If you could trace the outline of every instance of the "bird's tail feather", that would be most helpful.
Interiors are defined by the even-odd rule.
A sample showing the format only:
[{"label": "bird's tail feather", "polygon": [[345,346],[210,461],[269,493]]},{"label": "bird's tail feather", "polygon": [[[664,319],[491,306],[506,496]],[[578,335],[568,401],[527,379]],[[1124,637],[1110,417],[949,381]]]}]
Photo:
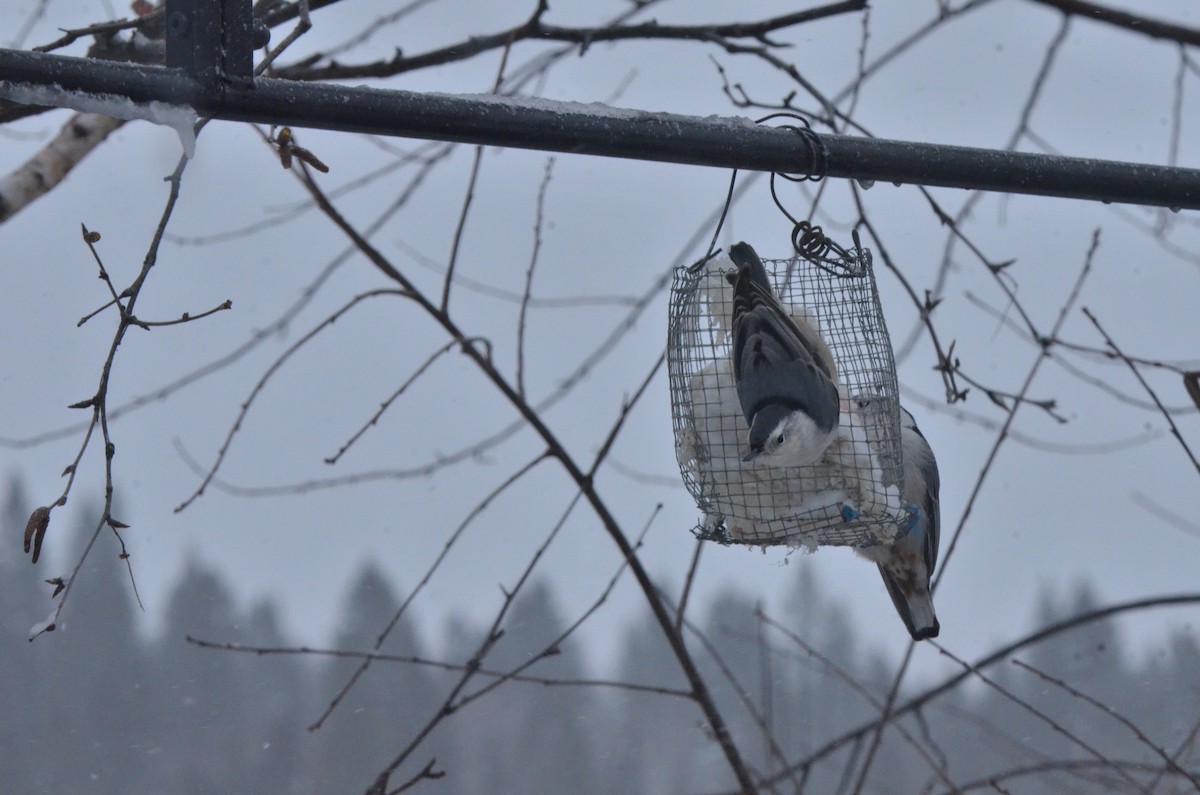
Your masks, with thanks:
[{"label": "bird's tail feather", "polygon": [[879,569],[891,598],[908,631],[914,640],[920,640],[937,637],[940,631],[940,626],[935,613],[931,595],[927,586],[919,586],[910,596],[904,593],[890,572],[880,563]]}]

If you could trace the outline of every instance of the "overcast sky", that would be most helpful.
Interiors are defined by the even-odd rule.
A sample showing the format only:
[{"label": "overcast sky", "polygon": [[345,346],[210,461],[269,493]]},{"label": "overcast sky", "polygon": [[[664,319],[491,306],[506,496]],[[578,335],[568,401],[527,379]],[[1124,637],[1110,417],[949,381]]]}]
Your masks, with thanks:
[{"label": "overcast sky", "polygon": [[[403,592],[413,588],[471,506],[542,449],[529,431],[430,478],[392,479],[292,496],[243,497],[212,489],[180,514],[172,511],[200,482],[180,451],[208,466],[258,378],[285,349],[353,295],[385,284],[364,260],[344,263],[292,323],[236,364],[114,423],[115,475],[129,548],[151,628],[186,555],[195,554],[233,581],[240,599],[275,598],[294,637],[313,644],[328,640],[350,576],[365,560],[377,560]],[[980,493],[935,599],[945,643],[968,658],[1030,629],[1038,595],[1091,579],[1105,602],[1196,589],[1200,547],[1200,494],[1196,473],[1162,418],[1046,362],[1028,394],[1057,400],[1065,425],[1030,407],[1022,409]],[[136,274],[161,211],[181,143],[170,129],[128,123],[51,194],[0,227],[0,260],[6,288],[0,296],[0,437],[11,442],[81,421],[66,405],[93,395],[116,319],[109,313],[76,327],[107,295],[78,231],[81,222],[103,234],[97,249],[119,284]],[[224,482],[252,489],[424,464],[505,427],[515,415],[461,355],[444,356],[335,467],[324,464],[445,338],[413,307],[393,297],[368,302],[307,345],[262,391],[218,476]],[[282,217],[306,196],[249,126],[216,121],[203,131],[156,268],[138,303],[142,318],[168,319],[233,300],[233,310],[180,327],[129,331],[113,369],[113,405],[147,393],[229,352],[278,319],[347,245],[329,221],[311,210],[247,236],[212,240],[256,221]],[[1162,218],[1151,210],[1045,198],[990,195],[963,228],[991,261],[1007,261],[1021,304],[1041,331],[1050,330],[1099,227],[1102,241],[1080,299],[1130,354],[1200,367],[1198,236],[1194,212],[1169,217],[1171,249],[1144,232]],[[721,170],[561,155],[552,169],[534,297],[641,296],[678,260],[694,260],[704,245],[686,245],[723,201],[729,175]],[[891,63],[863,86],[854,116],[880,137],[1001,148],[1011,134],[1061,15],[1029,2],[997,1],[962,17]],[[1167,163],[1178,48],[1078,19],[1073,23],[1030,124],[1040,138],[1064,154]],[[734,115],[710,55],[756,99],[774,102],[794,88],[783,74],[694,42],[604,44],[558,64],[538,89],[545,97],[616,105],[697,115]],[[631,535],[662,505],[642,549],[648,569],[671,588],[679,587],[692,553],[696,510],[677,477],[665,376],[662,372],[632,416],[598,482]],[[572,495],[565,476],[545,463],[471,526],[424,594],[419,615],[489,617]],[[697,583],[700,600],[732,585],[777,605],[800,567],[813,567],[878,646],[897,656],[908,639],[873,566],[838,548],[807,553],[708,546]],[[532,245],[536,196],[547,158],[538,152],[486,150],[458,265],[461,276],[519,294]],[[942,473],[943,556],[994,442],[996,430],[955,418],[960,408],[996,427],[1006,416],[979,391],[948,411],[929,339],[920,336],[899,365],[904,398],[935,450]],[[959,246],[934,320],[972,378],[1015,393],[1039,353],[971,299],[1005,311],[1007,299],[978,260]],[[667,294],[660,290],[633,330],[546,419],[582,461],[588,461],[665,342]],[[474,151],[460,146],[373,241],[421,285],[436,290],[442,278],[412,254],[446,263]],[[525,370],[531,396],[546,396],[627,316],[628,305],[531,309]],[[916,188],[878,184],[862,197],[894,261],[919,293],[936,285],[946,234]],[[401,47],[409,54],[520,22],[528,10],[489,3],[439,0],[379,34],[345,60],[371,60]],[[578,508],[538,569],[555,582],[569,617],[587,608],[619,565],[617,550],[587,509]],[[788,57],[827,95],[836,95],[855,75],[862,20],[853,14],[787,31]],[[332,167],[319,181],[332,191],[421,145],[297,129],[300,142]],[[0,475],[21,474],[38,504],[55,499],[82,431],[34,447],[0,446]],[[512,373],[518,306],[459,284],[451,302],[467,333],[491,337],[497,359]],[[789,228],[758,179],[729,217],[722,243],[748,240],[765,256],[786,256]],[[411,73],[382,86],[473,94],[489,90],[500,58],[494,53],[463,64]],[[927,22],[936,4],[877,3],[871,17],[868,62]],[[0,129],[0,174],[26,161],[67,118],[64,110]],[[373,220],[412,177],[409,166],[338,199],[342,211],[361,228]],[[297,54],[334,46],[362,27],[364,3],[344,4],[318,13]],[[593,651],[610,660],[613,628],[646,606],[629,580],[586,629]],[[104,16],[98,4],[55,0],[25,41],[29,47]],[[894,343],[908,340],[916,312],[894,275],[881,270],[879,284]],[[1185,69],[1179,163],[1197,163],[1197,68]],[[94,510],[103,485],[101,447],[92,443],[67,511]],[[63,573],[79,554],[57,513],[36,579]],[[846,242],[854,212],[847,184],[831,179],[820,222]],[[662,22],[727,21],[727,3],[665,1],[654,14]],[[1070,362],[1136,402],[1147,398],[1126,368],[1071,355]],[[1193,616],[1174,611],[1123,622],[1121,629],[1149,644]],[[621,9],[554,3],[547,21],[588,25]],[[1104,344],[1078,309],[1066,319],[1063,338],[1092,347]],[[1188,405],[1177,376],[1149,372],[1151,382],[1169,406]],[[1164,1],[1153,12],[1193,27],[1200,26],[1193,4]],[[1180,529],[1138,505],[1140,492],[1192,524]],[[795,8],[793,3],[739,5],[738,17],[764,17]],[[0,30],[16,30],[34,3],[0,8]],[[1200,448],[1195,410],[1175,416],[1186,440]],[[789,184],[784,194],[794,214],[805,214],[810,200]],[[942,666],[933,649],[921,649],[916,664],[923,674]],[[933,191],[952,213],[968,193]],[[541,45],[516,46],[509,66],[534,57]],[[92,554],[119,552],[107,535]],[[401,4],[375,2],[372,15]]]}]

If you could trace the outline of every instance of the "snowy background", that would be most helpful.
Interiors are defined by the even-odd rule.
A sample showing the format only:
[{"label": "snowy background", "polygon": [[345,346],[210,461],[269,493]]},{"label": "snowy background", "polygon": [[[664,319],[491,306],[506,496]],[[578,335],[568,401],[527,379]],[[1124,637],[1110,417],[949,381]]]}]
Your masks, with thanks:
[{"label": "snowy background", "polygon": [[[138,631],[163,638],[170,593],[197,561],[227,581],[239,610],[269,598],[290,642],[328,646],[339,632],[354,576],[370,561],[400,594],[414,587],[472,506],[542,449],[529,430],[429,476],[385,477],[297,494],[285,487],[427,466],[507,427],[516,417],[460,354],[446,355],[333,467],[324,463],[445,338],[403,300],[372,299],[311,341],[274,376],[257,399],[218,474],[221,483],[180,513],[173,511],[200,483],[188,457],[208,467],[253,385],[283,351],[353,296],[382,284],[361,256],[339,265],[311,301],[282,327],[274,325],[348,246],[250,126],[215,121],[202,132],[158,264],[138,304],[141,316],[167,319],[232,300],[234,308],[193,324],[128,333],[113,368],[112,406],[149,394],[267,332],[260,345],[228,367],[112,423],[120,519],[143,604]],[[1047,598],[1064,600],[1086,581],[1101,604],[1195,589],[1200,552],[1200,491],[1191,463],[1126,367],[1059,348],[1040,370],[1029,397],[1056,400],[1063,424],[1033,406],[1023,407],[978,496],[935,598],[945,645],[969,660],[1033,629]],[[0,475],[20,479],[33,505],[53,501],[82,438],[81,416],[65,406],[93,395],[116,320],[108,313],[76,326],[108,297],[78,231],[81,222],[104,235],[97,248],[118,284],[136,274],[160,213],[181,144],[172,130],[137,121],[122,128],[52,193],[1,226]],[[651,297],[612,351],[544,418],[580,460],[588,460],[665,343],[667,273],[703,253],[730,176],[716,169],[561,155],[554,159],[533,293],[524,366],[530,396],[547,396],[630,315],[636,298]],[[1095,229],[1102,229],[1093,268],[1061,339],[1098,348],[1104,343],[1077,307],[1088,306],[1127,353],[1200,368],[1199,263],[1195,215],[1034,197],[984,195],[961,228],[992,262],[1015,260],[1006,272],[1034,325],[1047,334],[1080,271]],[[855,120],[879,137],[1000,148],[1013,132],[1061,15],[1034,2],[982,2],[870,75],[856,100]],[[1029,123],[1038,140],[1064,154],[1166,164],[1178,118],[1180,165],[1197,162],[1194,52],[1112,27],[1074,19]],[[989,387],[1015,393],[1041,351],[977,304],[1015,312],[981,261],[959,245],[941,270],[948,233],[913,186],[879,185],[860,195],[893,260],[919,293],[932,288],[944,299],[933,320],[968,374]],[[782,72],[695,42],[619,42],[563,59],[532,90],[549,98],[696,115],[742,115],[723,93],[713,58],[757,101],[776,102],[795,87]],[[468,334],[490,337],[502,367],[513,372],[519,296],[533,243],[536,201],[548,157],[535,151],[485,150],[450,304]],[[453,616],[479,625],[489,619],[573,494],[569,482],[548,463],[494,502],[468,530],[419,599],[415,632],[435,655],[454,648],[445,631]],[[874,567],[837,548],[812,553],[708,546],[703,553],[692,599],[706,607],[731,590],[785,616],[800,571],[816,571],[829,606],[807,620],[846,622],[891,671],[909,643]],[[692,555],[696,510],[677,476],[664,370],[632,414],[597,482],[631,535],[662,505],[639,554],[668,593],[678,593]],[[898,280],[881,269],[880,292],[899,357],[903,397],[934,449],[942,472],[943,557],[1006,415],[976,388],[965,403],[946,408],[935,355]],[[372,240],[423,288],[440,289],[474,152],[460,145]],[[431,144],[296,129],[298,140],[332,168],[318,179],[360,229],[385,210],[416,172],[402,158]],[[593,515],[577,508],[537,569],[568,618],[586,611],[616,571],[621,557]],[[421,51],[520,22],[529,10],[493,3],[430,2],[343,58],[356,62]],[[855,13],[783,31],[788,58],[829,97],[849,86],[856,74],[863,20]],[[67,516],[55,514],[43,562],[4,570],[34,582],[67,572],[82,552],[69,515],[93,524],[104,475],[100,446],[93,444],[80,468]],[[588,671],[611,673],[623,658],[622,631],[646,613],[643,596],[628,578],[580,632]],[[726,222],[721,244],[747,239],[765,256],[786,256],[789,226],[772,204],[765,178],[741,175],[751,185]],[[467,61],[371,84],[422,91],[486,93],[500,62],[499,51]],[[376,2],[323,9],[294,55],[335,46],[398,4]],[[932,20],[937,4],[878,3],[871,12],[868,63]],[[1176,609],[1118,620],[1124,647],[1152,659],[1196,614]],[[793,9],[786,3],[661,3],[653,17],[678,24],[765,17]],[[58,130],[68,111],[56,111],[0,129],[0,174],[18,167]],[[25,48],[106,16],[101,4],[54,0],[26,38]],[[1193,447],[1200,445],[1195,414],[1176,374],[1151,370],[1146,374]],[[847,184],[831,180],[816,221],[845,242],[856,215]],[[553,3],[548,22],[596,25],[625,7]],[[935,681],[956,668],[925,645],[917,649],[909,684]],[[17,31],[36,6],[28,1],[0,8],[0,30]],[[1200,27],[1193,3],[1159,3],[1154,15]],[[789,183],[783,195],[794,213],[806,213],[811,197]],[[953,214],[970,194],[939,188],[931,193]],[[550,46],[528,42],[513,48],[510,69]],[[91,554],[109,560],[121,550],[106,533]],[[3,638],[3,656],[28,648],[21,635]],[[16,552],[21,527],[6,528],[5,554]],[[62,636],[74,631],[75,610],[67,603]],[[366,183],[356,181],[386,165],[396,170]],[[557,307],[550,298],[605,298]],[[26,628],[45,617],[40,610],[18,621]],[[1145,498],[1178,518],[1148,511]],[[209,640],[233,639],[218,626]]]}]

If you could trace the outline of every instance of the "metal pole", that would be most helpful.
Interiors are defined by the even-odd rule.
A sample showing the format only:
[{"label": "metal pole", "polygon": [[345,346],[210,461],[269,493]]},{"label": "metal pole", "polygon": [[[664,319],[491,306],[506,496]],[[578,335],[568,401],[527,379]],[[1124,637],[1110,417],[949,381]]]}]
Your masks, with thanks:
[{"label": "metal pole", "polygon": [[0,98],[7,98],[12,88],[5,83],[55,84],[67,91],[118,95],[140,103],[154,100],[192,106],[197,113],[221,119],[710,166],[807,174],[824,161],[824,176],[1053,196],[1200,210],[1200,170],[827,134],[804,137],[791,130],[758,126],[742,118],[695,117],[535,99],[423,93],[259,78],[249,87],[222,81],[199,81],[178,70],[0,49]]}]

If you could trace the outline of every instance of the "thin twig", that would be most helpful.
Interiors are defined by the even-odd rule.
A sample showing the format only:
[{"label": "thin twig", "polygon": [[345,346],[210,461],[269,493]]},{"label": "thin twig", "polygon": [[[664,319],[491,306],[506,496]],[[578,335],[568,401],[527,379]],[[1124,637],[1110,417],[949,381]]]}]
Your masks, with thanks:
[{"label": "thin twig", "polygon": [[[464,195],[462,207],[459,214],[444,278],[440,309],[442,313],[448,312],[451,287],[469,213],[473,200],[484,149],[484,145],[477,145],[474,150],[473,160],[467,187]],[[492,94],[496,93],[504,79],[504,73],[511,47],[511,41],[503,51],[500,64],[492,88]]]},{"label": "thin twig", "polygon": [[[1040,643],[1065,632],[1118,615],[1160,608],[1200,605],[1200,592],[1151,597],[1115,604],[1081,613],[1045,626],[1019,639],[988,653],[971,664],[972,669],[981,670],[996,664],[1020,650]],[[875,719],[845,732],[789,766],[788,770],[804,770],[850,744],[858,742],[876,729],[881,720]],[[963,671],[926,690],[892,710],[892,721],[914,711],[952,691],[971,677],[970,671]],[[775,773],[770,780],[779,780],[783,773]]]},{"label": "thin twig", "polygon": [[[137,323],[134,313],[134,306],[146,281],[157,262],[157,257],[163,234],[178,201],[182,176],[189,162],[187,156],[181,156],[174,170],[166,179],[170,187],[167,198],[139,272],[129,286],[118,293],[93,245],[100,238],[82,227],[83,237],[99,268],[101,276],[120,310],[119,320],[102,367],[97,390],[91,398],[75,405],[79,408],[92,407],[92,418],[85,432],[83,442],[75,459],[64,472],[69,478],[65,490],[55,503],[45,508],[47,525],[53,508],[65,505],[78,465],[92,438],[94,429],[99,426],[103,442],[105,482],[103,512],[97,525],[68,578],[61,587],[61,594],[51,620],[43,623],[30,640],[47,631],[53,630],[58,623],[81,570],[99,534],[106,525],[111,528],[121,547],[121,559],[125,560],[133,591],[140,607],[142,606],[129,554],[118,530],[128,525],[112,517],[114,491],[113,462],[116,450],[109,428],[108,403],[110,379],[117,352],[128,329]],[[196,124],[194,131],[197,135],[207,122],[203,119]],[[122,306],[119,298],[126,298],[126,303]]]},{"label": "thin twig", "polygon": [[894,262],[875,229],[867,217],[857,190],[854,190],[854,198],[858,208],[860,221],[871,236],[875,244],[874,248],[880,255],[885,265],[896,277],[911,299],[919,314],[918,322],[925,327],[937,356],[937,370],[941,373],[946,396],[946,402],[952,404],[960,401],[966,397],[966,390],[960,389],[954,378],[957,372],[953,364],[953,343],[948,347],[944,347],[931,316],[938,303],[927,293],[924,300],[919,296],[899,267]]},{"label": "thin twig", "polygon": [[960,795],[978,790],[1003,791],[999,789],[1000,783],[1008,780],[1057,772],[1076,772],[1098,770],[1121,770],[1131,772],[1165,774],[1171,772],[1144,762],[1107,759],[1103,761],[1082,759],[1078,760],[1049,760],[990,774],[984,777],[962,784],[960,788],[945,791],[938,795]]},{"label": "thin twig", "polygon": [[[940,563],[940,570],[931,585],[931,592],[937,588],[946,572],[946,567],[956,548],[969,516],[1012,425],[1024,401],[1020,399],[1013,403],[979,474],[960,519],[951,537],[947,550]],[[1092,262],[1099,245],[1099,228],[1094,233],[1079,274],[1067,298],[1062,305],[1057,319],[1049,335],[1050,339],[1057,338],[1067,317],[1079,295],[1084,282],[1091,271]],[[1048,358],[1048,352],[1043,349],[1032,363],[1017,396],[1023,399],[1031,387],[1042,365]]]},{"label": "thin twig", "polygon": [[[185,639],[187,643],[206,649],[249,654],[257,656],[301,656],[402,664],[460,673],[468,670],[469,664],[430,659],[417,655],[404,655],[373,651],[360,651],[302,646],[292,647],[261,646],[238,643],[210,641],[188,635]],[[494,679],[504,679],[549,687],[594,688],[612,689],[690,699],[690,693],[681,689],[647,685],[608,679],[541,677],[477,667],[474,672],[479,676]]]},{"label": "thin twig", "polygon": [[314,67],[308,62],[277,70],[278,76],[300,80],[322,80],[393,76],[401,73],[468,59],[487,51],[502,48],[526,40],[570,42],[582,51],[597,42],[632,40],[687,40],[721,42],[734,39],[759,41],[778,47],[768,36],[775,31],[829,17],[862,10],[867,0],[844,0],[816,8],[786,14],[756,22],[709,25],[661,25],[653,21],[638,24],[572,28],[544,24],[537,14],[526,22],[501,32],[478,36],[424,53],[407,57],[400,53],[391,59],[358,65],[347,65],[334,62],[322,67]]},{"label": "thin twig", "polygon": [[254,70],[254,75],[261,75],[268,70],[277,58],[297,40],[311,29],[312,25],[309,15],[309,0],[297,0],[296,5],[298,18],[297,23],[285,38],[271,50],[267,54]]},{"label": "thin twig", "polygon": [[[692,689],[693,697],[705,716],[726,760],[744,793],[754,793],[756,785],[706,684],[654,585],[621,527],[596,489],[594,481],[583,471],[534,408],[521,398],[513,387],[496,368],[492,361],[474,346],[466,345],[463,350],[542,439],[571,479],[580,489],[608,534],[630,566],[655,618]],[[380,271],[390,276],[412,293],[411,297],[454,338],[465,339],[465,335],[446,313],[413,288],[410,282],[333,207],[321,190],[306,174],[304,184],[326,215]]]},{"label": "thin twig", "polygon": [[[746,713],[762,734],[770,756],[778,762],[782,768],[786,768],[787,761],[782,749],[771,731],[767,721],[755,706],[753,700],[739,680],[733,670],[707,635],[703,632],[690,620],[683,618],[681,624],[700,642],[708,656],[713,662],[732,689]],[[786,771],[785,775],[791,782],[795,792],[799,795],[803,790],[801,783],[795,776],[795,771]],[[773,783],[764,785],[773,789]]]},{"label": "thin twig", "polygon": [[1113,352],[1125,362],[1141,385],[1145,389],[1168,424],[1171,432],[1175,437],[1183,449],[1199,475],[1200,473],[1200,462],[1190,448],[1168,410],[1161,402],[1156,393],[1141,374],[1136,364],[1126,356],[1100,324],[1098,320],[1087,307],[1083,307],[1082,312],[1095,326]]},{"label": "thin twig", "polygon": [[[964,668],[993,690],[1024,709],[1099,761],[1106,763],[1110,762],[1106,755],[1064,727],[1050,716],[1027,701],[1017,696],[933,640],[929,640],[930,644],[937,648],[939,652]],[[1121,768],[1117,767],[1114,771],[1138,790],[1149,795],[1154,795],[1148,788]]]},{"label": "thin twig", "polygon": [[1134,723],[1116,710],[1081,691],[1061,679],[1050,675],[1018,659],[1012,659],[1014,665],[1032,673],[1044,681],[1063,689],[1071,695],[1101,710],[1130,730],[1138,740],[1162,759],[1168,768],[1175,770],[1178,774],[1188,779],[1196,790],[1200,792],[1200,781],[1176,762],[1163,748],[1156,744]]},{"label": "thin twig", "polygon": [[1192,28],[1174,24],[1081,0],[1031,0],[1036,3],[1057,9],[1065,15],[1077,15],[1090,20],[1104,23],[1128,31],[1155,38],[1193,46],[1200,46],[1200,29]]},{"label": "thin twig", "polygon": [[[459,340],[451,340],[437,349],[386,399],[381,403],[379,409],[339,448],[335,454],[324,459],[325,463],[332,465],[337,463],[340,459],[370,428],[375,426],[390,406],[440,358],[459,344]],[[482,342],[481,338],[470,338],[468,342]]]},{"label": "thin twig", "polygon": [[393,12],[378,17],[363,26],[360,32],[350,37],[341,43],[324,49],[321,54],[325,58],[331,58],[353,50],[366,43],[373,37],[385,31],[389,27],[436,0],[411,0]]},{"label": "thin twig", "polygon": [[[755,614],[761,623],[774,629],[782,634],[801,649],[808,656],[818,662],[851,688],[873,708],[884,712],[887,706],[877,698],[847,670],[803,640],[799,635],[770,617],[760,609]],[[898,721],[892,722],[901,735],[926,762],[934,773],[948,786],[953,787],[953,783],[949,778],[946,765],[935,759],[917,739]]]},{"label": "thin twig", "polygon": [[[376,638],[371,654],[377,655],[382,646],[419,593],[423,590],[467,528],[487,509],[493,501],[549,457],[547,453],[542,453],[507,478],[490,492],[473,508],[448,537],[439,553],[416,586],[396,609],[388,623]],[[331,700],[322,713],[308,728],[309,732],[318,730],[369,668],[373,658],[367,656]]]},{"label": "thin twig", "polygon": [[[954,262],[953,255],[958,243],[970,244],[959,227],[973,213],[974,209],[986,194],[980,190],[972,192],[952,217],[941,209],[928,190],[922,188],[921,192],[939,219],[948,229],[936,278],[930,292],[932,300],[940,301],[945,285]],[[1070,30],[1070,18],[1065,18],[1047,46],[1041,63],[1031,85],[1017,122],[1005,143],[1005,151],[1014,151],[1022,139],[1028,135],[1032,116],[1043,95],[1054,65]],[[1009,300],[1009,305],[1017,309],[1033,337],[1038,336],[1029,317],[1004,278],[1003,269],[988,261],[974,245],[968,245],[978,260],[985,264]],[[897,359],[904,360],[916,344],[920,324],[914,324],[914,328],[897,348]]]},{"label": "thin twig", "polygon": [[695,579],[705,542],[701,539],[696,539],[692,557],[683,585],[682,591],[676,609],[676,616],[675,623],[676,631],[681,631],[692,587]]},{"label": "thin twig", "polygon": [[[915,641],[910,640],[903,658],[894,676],[886,698],[880,710],[880,718],[876,728],[873,733],[853,791],[853,795],[860,795],[866,783],[869,773],[887,727],[892,723],[893,712],[900,687],[911,662],[916,645]],[[935,771],[939,772],[935,765]]]},{"label": "thin twig", "polygon": [[165,12],[161,7],[144,16],[94,24],[83,28],[66,30],[60,38],[47,44],[32,48],[34,52],[49,52],[70,45],[80,38],[100,36],[107,37],[123,30],[140,28],[155,25]]},{"label": "thin twig", "polygon": [[1131,494],[1131,502],[1147,511],[1159,519],[1196,538],[1200,538],[1200,524],[1169,509],[1140,491],[1135,490]]},{"label": "thin twig", "polygon": [[516,344],[517,348],[516,383],[518,393],[524,400],[526,396],[525,389],[524,366],[525,362],[524,351],[527,312],[531,298],[533,277],[542,243],[542,232],[545,215],[545,199],[556,158],[551,157],[547,159],[542,180],[539,186],[536,203],[533,244],[520,303]]},{"label": "thin twig", "polygon": [[410,294],[404,289],[376,289],[357,295],[301,337],[284,351],[267,369],[255,384],[250,393],[240,406],[238,413],[218,451],[214,461],[207,471],[198,487],[173,510],[177,513],[184,510],[203,494],[221,466],[252,405],[274,375],[292,356],[323,331],[333,326],[340,318],[363,302],[373,298],[384,296],[395,296],[404,297]]},{"label": "thin twig", "polygon": [[[605,587],[589,607],[541,650],[528,656],[527,660],[506,674],[503,674],[491,683],[477,691],[463,696],[457,704],[456,709],[480,698],[493,690],[508,679],[527,676],[523,673],[537,663],[558,653],[563,643],[572,635],[594,614],[604,605],[622,576],[628,567],[627,562],[623,560]],[[664,506],[660,503],[655,508],[635,540],[634,547],[640,549],[646,535]],[[675,689],[652,686],[640,686],[633,689],[668,695],[674,695],[692,699],[691,692]],[[613,686],[605,680],[548,680],[556,683],[562,681],[578,682],[605,681],[607,685]]]},{"label": "thin twig", "polygon": [[410,779],[399,786],[388,791],[386,795],[398,795],[410,789],[423,781],[430,780],[437,780],[446,776],[444,771],[433,770],[436,763],[436,758],[431,758],[424,768],[413,775]]},{"label": "thin twig", "polygon": [[525,567],[512,589],[503,589],[504,598],[501,606],[476,650],[464,667],[463,672],[433,715],[408,743],[380,772],[373,786],[367,791],[367,795],[374,795],[385,791],[390,776],[403,765],[443,719],[456,711],[460,694],[476,674],[483,661],[503,635],[501,626],[516,597],[528,580],[545,551],[557,536],[583,495],[577,491],[569,503]]},{"label": "thin twig", "polygon": [[178,325],[187,323],[202,319],[224,311],[232,309],[232,300],[228,299],[221,304],[208,310],[194,314],[185,312],[177,319],[166,321],[147,321],[139,320],[135,323],[139,328],[148,329],[154,327],[164,327]]}]

